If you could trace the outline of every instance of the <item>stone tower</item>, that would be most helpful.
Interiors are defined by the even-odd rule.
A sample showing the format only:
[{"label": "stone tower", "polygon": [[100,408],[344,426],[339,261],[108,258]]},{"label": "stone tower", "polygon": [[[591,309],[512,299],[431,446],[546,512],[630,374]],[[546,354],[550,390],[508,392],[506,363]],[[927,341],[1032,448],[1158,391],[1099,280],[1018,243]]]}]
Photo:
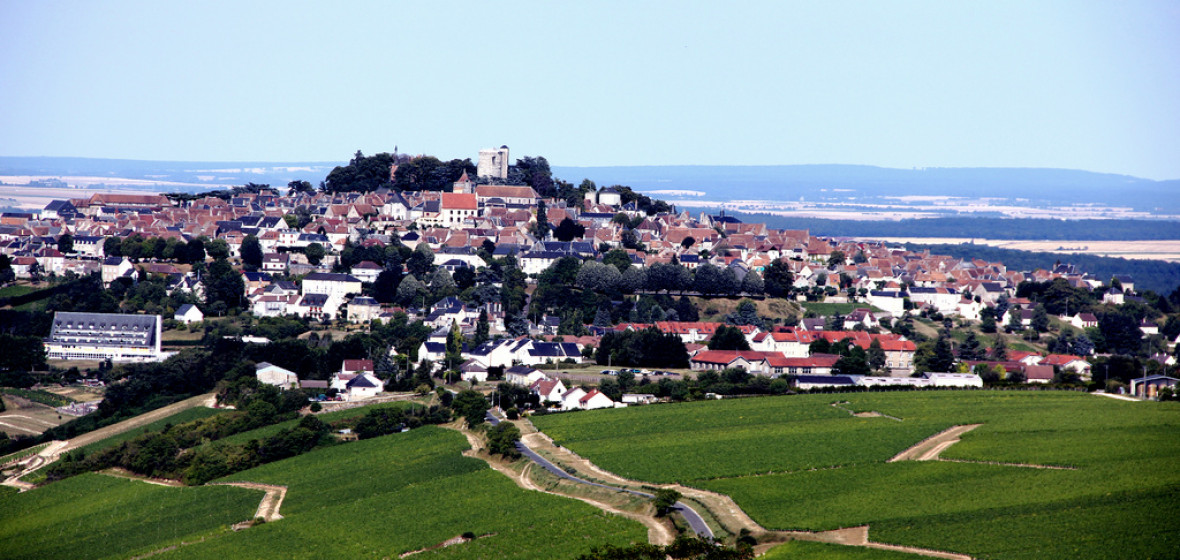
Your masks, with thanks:
[{"label": "stone tower", "polygon": [[480,150],[477,168],[477,173],[478,177],[489,177],[503,179],[507,178],[509,163],[509,148],[505,145],[497,149],[488,149]]}]

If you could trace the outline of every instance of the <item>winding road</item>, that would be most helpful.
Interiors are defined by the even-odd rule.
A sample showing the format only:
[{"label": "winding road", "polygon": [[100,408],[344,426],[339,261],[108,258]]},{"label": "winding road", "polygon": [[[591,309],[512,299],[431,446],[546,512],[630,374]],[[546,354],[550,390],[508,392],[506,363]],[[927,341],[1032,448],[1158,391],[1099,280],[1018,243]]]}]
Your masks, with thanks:
[{"label": "winding road", "polygon": [[[572,475],[530,449],[523,441],[518,441],[515,446],[523,455],[547,471],[559,477],[573,482],[610,490],[624,492],[651,499],[656,496],[649,493],[606,485],[586,480]],[[694,532],[699,536],[705,538],[714,538],[714,534],[700,515],[688,505],[678,501],[672,508],[681,514]],[[488,422],[495,426],[501,421],[489,411],[486,416]]]}]

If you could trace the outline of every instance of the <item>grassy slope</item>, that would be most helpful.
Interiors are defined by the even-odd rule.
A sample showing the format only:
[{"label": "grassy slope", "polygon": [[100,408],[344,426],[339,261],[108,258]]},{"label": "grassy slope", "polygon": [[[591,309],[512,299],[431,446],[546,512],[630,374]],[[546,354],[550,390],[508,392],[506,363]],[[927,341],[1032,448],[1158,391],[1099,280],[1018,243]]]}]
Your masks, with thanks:
[{"label": "grassy slope", "polygon": [[161,431],[168,424],[176,425],[187,422],[216,415],[225,411],[203,407],[197,407],[184,410],[173,415],[145,425],[139,428],[115,435],[80,448],[88,455],[96,451],[117,445],[149,432]]},{"label": "grassy slope", "polygon": [[468,531],[488,536],[472,542],[418,555],[414,558],[448,557],[521,558],[573,558],[598,543],[624,544],[644,540],[646,533],[642,526],[575,501],[522,490],[481,461],[459,455],[468,445],[460,434],[426,426],[411,432],[331,447],[233,475],[228,479],[287,485],[289,489],[281,510],[285,519],[168,553],[159,558],[225,558],[246,555],[255,558],[384,558],[437,544]]},{"label": "grassy slope", "polygon": [[224,530],[229,524],[250,519],[263,495],[258,491],[229,487],[171,488],[96,474],[84,474],[22,494],[0,493],[0,556],[14,560],[21,559],[130,557],[182,538]]},{"label": "grassy slope", "polygon": [[[1180,425],[1180,406],[1169,403],[1126,403],[1082,394],[1005,392],[936,392],[797,396],[677,406],[639,408],[538,418],[536,423],[563,444],[612,470],[652,481],[678,479],[730,495],[757,520],[774,529],[826,529],[870,523],[874,540],[964,552],[983,558],[1118,557],[1131,550],[1134,557],[1164,557],[1180,542],[1180,473],[1172,467],[1180,456],[1180,442],[1173,436]],[[950,424],[984,423],[943,454],[947,458],[1075,466],[1078,470],[1048,470],[960,463],[884,463],[884,459]],[[853,410],[876,410],[905,419],[901,423],[882,418],[855,419],[827,405],[837,399],[850,401]],[[809,471],[802,457],[842,457],[841,468]],[[927,430],[905,443],[909,425],[921,425]],[[708,480],[727,470],[746,476]],[[1137,536],[1131,539],[1101,538],[1116,534]],[[761,434],[761,451],[750,446]]]},{"label": "grassy slope", "polygon": [[[256,429],[232,435],[218,440],[211,444],[240,444],[255,439],[264,439],[283,430],[295,427],[300,419],[295,419],[261,427]],[[415,403],[401,401],[403,402],[384,403],[330,412],[325,412],[317,415],[320,420],[329,424],[335,421],[363,416],[369,412],[376,409],[394,407],[400,408],[404,407],[419,406]]]}]

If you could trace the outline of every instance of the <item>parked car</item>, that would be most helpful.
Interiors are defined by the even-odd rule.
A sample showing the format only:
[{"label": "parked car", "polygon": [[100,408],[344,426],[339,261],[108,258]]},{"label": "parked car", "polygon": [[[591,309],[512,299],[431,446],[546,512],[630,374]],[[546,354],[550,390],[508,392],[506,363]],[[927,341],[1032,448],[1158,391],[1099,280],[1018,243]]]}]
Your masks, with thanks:
[{"label": "parked car", "polygon": [[618,375],[618,371],[614,370],[608,370],[602,370],[600,373],[604,375]]}]

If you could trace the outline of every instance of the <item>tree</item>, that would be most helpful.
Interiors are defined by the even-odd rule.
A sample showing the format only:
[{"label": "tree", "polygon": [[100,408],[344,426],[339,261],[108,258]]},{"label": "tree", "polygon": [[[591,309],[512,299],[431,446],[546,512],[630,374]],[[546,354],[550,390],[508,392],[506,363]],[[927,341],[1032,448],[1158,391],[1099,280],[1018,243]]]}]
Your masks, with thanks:
[{"label": "tree", "polygon": [[414,304],[419,297],[426,295],[428,291],[424,283],[418,280],[415,276],[411,274],[402,279],[397,288],[397,301],[403,305],[409,306]]},{"label": "tree", "polygon": [[309,263],[315,266],[319,265],[326,253],[324,247],[319,243],[313,242],[306,246],[304,253]]},{"label": "tree", "polygon": [[1044,305],[1038,304],[1034,308],[1031,320],[1032,324],[1030,325],[1038,332],[1047,332],[1049,329],[1049,318],[1046,309]]},{"label": "tree", "polygon": [[751,350],[748,342],[740,330],[736,327],[725,325],[721,325],[716,330],[713,336],[708,343],[708,349],[713,350]]},{"label": "tree", "polygon": [[374,298],[381,303],[393,303],[397,297],[397,292],[401,279],[401,275],[400,271],[396,272],[389,270],[383,270],[375,279],[373,288]]},{"label": "tree", "polygon": [[766,294],[775,297],[784,298],[788,296],[792,287],[793,279],[789,266],[782,259],[777,259],[764,269],[764,274],[763,278],[765,287]]},{"label": "tree", "polygon": [[15,280],[15,273],[11,266],[11,260],[8,255],[0,253],[0,285],[6,284]]},{"label": "tree", "polygon": [[694,272],[693,289],[703,295],[711,295],[725,292],[723,286],[724,282],[723,275],[723,271],[718,267],[714,265],[706,263],[697,267]]},{"label": "tree", "polygon": [[632,259],[629,253],[622,249],[615,248],[608,251],[603,255],[603,264],[611,265],[617,268],[620,273],[624,273],[627,269],[631,268]]},{"label": "tree", "polygon": [[[122,256],[121,247],[121,238],[111,236],[104,239],[103,248],[103,254],[108,257],[115,256]],[[204,254],[202,250],[202,259],[204,258]]]},{"label": "tree", "polygon": [[991,353],[991,359],[997,361],[1007,361],[1007,345],[1003,335],[997,333]]},{"label": "tree", "polygon": [[184,256],[184,261],[187,263],[201,263],[205,261],[206,257],[206,252],[204,242],[201,238],[196,238],[191,240],[185,245]]},{"label": "tree", "polygon": [[656,510],[656,517],[662,517],[667,516],[673,509],[682,496],[678,491],[667,488],[660,488],[656,490],[653,500],[653,504]]},{"label": "tree", "polygon": [[563,219],[559,225],[554,230],[554,235],[559,241],[568,242],[574,239],[583,237],[585,233],[585,227],[575,222],[568,217]]},{"label": "tree", "polygon": [[846,261],[846,256],[841,250],[835,250],[830,253],[830,256],[827,263],[829,268],[839,266],[843,266]]},{"label": "tree", "polygon": [[247,235],[243,240],[241,247],[241,257],[244,264],[255,269],[261,268],[263,259],[263,253],[261,245],[257,237],[253,235]]},{"label": "tree", "polygon": [[245,284],[241,274],[236,271],[225,259],[221,258],[214,261],[209,267],[202,281],[205,286],[205,295],[206,305],[216,309],[219,303],[226,309],[235,309],[241,306],[245,290]]},{"label": "tree", "polygon": [[968,332],[963,342],[960,346],[959,355],[959,359],[965,361],[976,361],[985,359],[985,353],[979,340],[973,332]]},{"label": "tree", "polygon": [[855,351],[847,355],[841,357],[833,366],[832,371],[832,375],[867,375],[871,373],[869,363],[867,362],[865,352],[858,347],[853,347]]},{"label": "tree", "polygon": [[407,261],[406,266],[408,272],[416,277],[423,278],[431,271],[434,265],[435,255],[429,246],[425,243],[419,243]]},{"label": "tree", "polygon": [[478,319],[475,333],[473,341],[474,346],[478,346],[490,339],[490,325],[488,315],[486,309],[481,309]]},{"label": "tree", "polygon": [[622,391],[619,383],[615,378],[607,377],[601,380],[598,387],[598,390],[614,401],[619,402],[622,398]]},{"label": "tree", "polygon": [[64,254],[72,253],[74,250],[73,246],[74,244],[74,240],[72,235],[68,233],[61,234],[57,241],[57,247],[60,252]]},{"label": "tree", "polygon": [[545,240],[550,235],[550,227],[548,219],[548,213],[546,203],[542,200],[538,200],[536,212],[536,221],[532,229],[532,233],[536,236],[538,240]]},{"label": "tree", "polygon": [[881,370],[886,364],[886,355],[878,338],[873,338],[871,343],[867,352],[867,360],[870,367],[874,370]]},{"label": "tree", "polygon": [[223,239],[215,239],[206,245],[206,251],[211,258],[218,259],[224,259],[229,257],[229,248],[227,242]]},{"label": "tree", "polygon": [[312,194],[315,192],[315,187],[309,182],[305,180],[293,180],[288,183],[288,196],[294,196],[301,193]]},{"label": "tree", "polygon": [[521,434],[520,430],[512,422],[501,422],[488,430],[488,449],[489,453],[502,456],[509,459],[515,459],[520,458],[521,454],[517,447]]},{"label": "tree", "polygon": [[983,308],[980,313],[981,321],[980,329],[984,333],[995,333],[997,329],[995,309],[989,306]]},{"label": "tree", "polygon": [[761,276],[756,271],[750,270],[741,283],[741,292],[750,295],[761,295],[764,291],[764,282]]},{"label": "tree", "polygon": [[593,261],[588,261],[582,265],[576,276],[576,283],[581,288],[597,292],[604,292],[614,289],[618,289],[621,275],[617,268],[608,264],[600,263]]},{"label": "tree", "polygon": [[488,402],[483,395],[476,391],[469,389],[460,392],[454,399],[452,406],[456,414],[465,418],[468,427],[472,428],[484,422],[486,414],[490,407]]}]

